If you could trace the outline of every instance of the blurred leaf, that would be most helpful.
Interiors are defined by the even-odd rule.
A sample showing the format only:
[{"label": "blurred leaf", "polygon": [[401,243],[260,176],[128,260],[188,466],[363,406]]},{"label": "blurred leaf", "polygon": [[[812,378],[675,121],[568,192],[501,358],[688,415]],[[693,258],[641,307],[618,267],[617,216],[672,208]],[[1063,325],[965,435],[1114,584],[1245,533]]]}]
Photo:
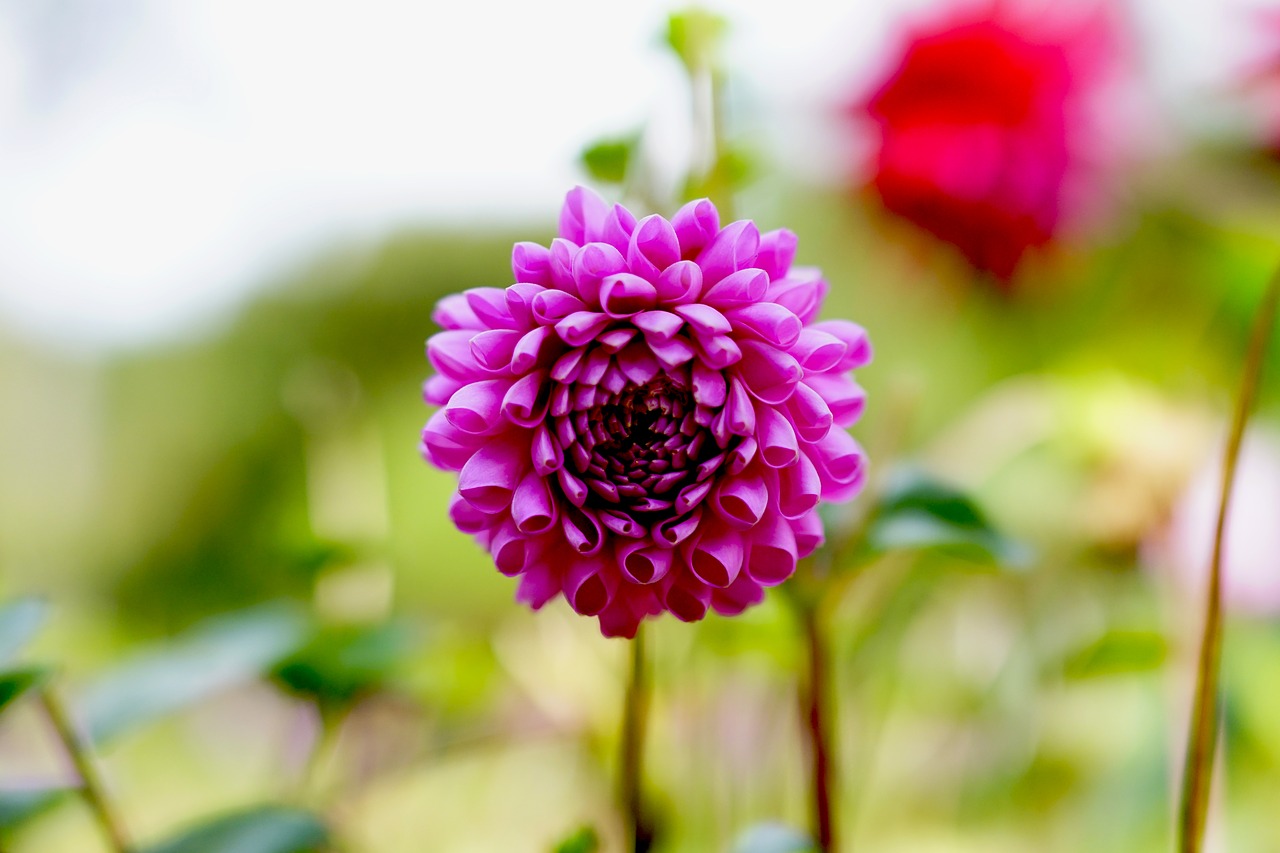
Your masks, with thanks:
[{"label": "blurred leaf", "polygon": [[691,74],[713,69],[717,65],[721,41],[728,29],[728,23],[725,18],[703,9],[694,8],[669,15],[666,36],[666,43],[676,54]]},{"label": "blurred leaf", "polygon": [[48,604],[44,600],[34,597],[24,597],[0,606],[0,664],[11,659],[16,653],[37,631],[47,616]]},{"label": "blurred leaf", "polygon": [[727,145],[717,153],[715,162],[705,174],[692,176],[687,181],[684,191],[686,197],[690,198],[709,197],[714,201],[728,197],[743,187],[752,180],[757,171],[755,153],[738,146]]},{"label": "blurred leaf", "polygon": [[1003,565],[1017,567],[1029,561],[1030,556],[1025,546],[1001,535],[987,520],[975,502],[962,492],[916,469],[904,468],[891,473],[879,505],[875,510],[867,535],[868,543],[874,552],[881,552],[899,549],[953,549],[981,554]]},{"label": "blurred leaf", "polygon": [[270,671],[281,660],[295,651],[305,639],[306,620],[297,608],[283,604],[268,604],[205,621],[176,639],[99,678],[86,692],[80,704],[91,740],[98,742],[193,703],[222,690]]},{"label": "blurred leaf", "polygon": [[312,853],[323,849],[329,844],[329,834],[323,823],[311,813],[293,808],[266,806],[235,814],[219,817],[184,832],[176,837],[158,844],[141,848],[138,853]]},{"label": "blurred leaf", "polygon": [[767,823],[757,825],[746,830],[737,840],[732,849],[733,853],[809,853],[816,850],[816,846],[807,834],[801,832],[781,824]]},{"label": "blurred leaf", "polygon": [[70,789],[35,789],[33,790],[14,790],[0,791],[0,834],[10,831],[49,808],[65,795],[70,793]]},{"label": "blurred leaf", "polygon": [[594,828],[589,826],[584,826],[560,842],[555,848],[555,853],[596,853],[600,846],[599,836]]},{"label": "blurred leaf", "polygon": [[331,705],[345,705],[382,687],[400,667],[418,643],[408,624],[400,622],[387,622],[370,626],[327,626],[319,630],[307,644],[276,667],[274,675],[292,690],[315,698]]},{"label": "blurred leaf", "polygon": [[24,667],[0,672],[0,711],[27,691],[42,684],[49,676],[52,671],[44,667]]},{"label": "blurred leaf", "polygon": [[601,139],[584,149],[580,156],[580,160],[587,173],[596,181],[607,183],[620,184],[624,182],[640,140],[639,132],[624,137]]},{"label": "blurred leaf", "polygon": [[1112,630],[1071,656],[1065,665],[1065,674],[1070,677],[1077,678],[1151,671],[1162,667],[1167,655],[1167,642],[1162,635],[1154,631]]}]

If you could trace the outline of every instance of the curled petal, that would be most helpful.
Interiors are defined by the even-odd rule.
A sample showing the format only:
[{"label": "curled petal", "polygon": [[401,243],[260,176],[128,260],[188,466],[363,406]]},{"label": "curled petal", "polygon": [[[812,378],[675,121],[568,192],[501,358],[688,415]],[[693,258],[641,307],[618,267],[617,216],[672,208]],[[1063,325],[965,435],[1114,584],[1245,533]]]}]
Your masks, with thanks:
[{"label": "curled petal", "polygon": [[744,340],[739,343],[742,351],[742,362],[734,368],[736,375],[740,376],[751,394],[763,402],[775,405],[781,404],[789,398],[803,375],[803,370],[793,357],[771,346],[753,340]]},{"label": "curled petal", "polygon": [[673,549],[656,547],[645,540],[621,540],[618,545],[617,554],[618,562],[625,577],[633,583],[644,585],[655,583],[663,579],[668,573],[673,565],[675,554]]},{"label": "curled petal", "polygon": [[807,325],[815,321],[825,298],[828,288],[827,283],[814,271],[809,276],[798,276],[794,270],[791,276],[772,282],[767,293],[767,299],[783,306],[794,313]]},{"label": "curled petal", "polygon": [[787,414],[801,439],[811,443],[820,441],[832,427],[834,418],[824,399],[804,382],[800,382],[795,391],[785,404]]},{"label": "curled petal", "polygon": [[795,464],[800,455],[796,434],[791,424],[783,414],[771,406],[764,406],[759,410],[756,434],[764,463],[773,468],[784,468]]},{"label": "curled petal", "polygon": [[796,342],[790,349],[790,353],[799,361],[806,372],[825,372],[835,369],[847,351],[847,346],[844,341],[828,333],[808,326],[801,331]]},{"label": "curled petal", "polygon": [[661,273],[667,268],[681,259],[681,248],[676,232],[671,224],[660,215],[652,215],[640,220],[632,234],[627,253],[627,262],[634,273],[656,283]]},{"label": "curled petal", "polygon": [[577,295],[576,285],[573,274],[573,260],[577,253],[580,244],[558,237],[552,240],[550,251],[550,264],[552,280],[552,287]]},{"label": "curled petal", "polygon": [[672,219],[672,225],[679,241],[682,257],[689,258],[693,257],[704,247],[711,242],[719,231],[719,214],[714,204],[709,199],[701,198],[687,203],[678,210]]},{"label": "curled petal", "polygon": [[721,479],[712,496],[712,505],[720,517],[731,526],[740,529],[749,529],[759,523],[765,514],[769,500],[769,494],[764,480],[759,473],[749,471],[738,475],[726,477]]},{"label": "curled petal", "polygon": [[708,480],[703,482],[685,487],[679,493],[674,504],[674,508],[677,514],[683,514],[697,507],[710,491],[714,483]]},{"label": "curled petal", "polygon": [[695,622],[703,619],[711,603],[712,591],[706,584],[691,580],[681,579],[673,583],[665,590],[664,601],[666,609],[683,622]]},{"label": "curled petal", "polygon": [[657,301],[657,292],[653,284],[641,277],[627,273],[623,273],[606,278],[601,285],[600,294],[600,303],[603,310],[608,316],[616,319],[627,318],[653,307]]},{"label": "curled petal", "polygon": [[476,535],[489,530],[501,522],[501,515],[491,515],[480,511],[470,504],[455,492],[450,498],[448,513],[455,526],[462,532],[471,535]]},{"label": "curled petal", "polygon": [[550,260],[550,251],[544,246],[530,242],[518,242],[513,247],[511,263],[514,281],[518,283],[524,282],[547,286],[552,284]]},{"label": "curled petal", "polygon": [[813,449],[812,460],[823,479],[822,495],[824,499],[836,501],[846,499],[856,493],[865,475],[863,453],[856,441],[843,429],[832,429],[821,441],[809,446]]},{"label": "curled petal", "polygon": [[640,539],[646,537],[648,530],[629,515],[617,511],[601,509],[597,512],[602,525],[617,536],[632,539]]},{"label": "curled petal", "polygon": [[586,310],[586,305],[577,295],[556,289],[548,289],[534,296],[531,305],[534,318],[540,323],[546,325],[553,325],[560,320],[574,313]]},{"label": "curled petal", "polygon": [[549,394],[549,385],[544,372],[540,371],[526,375],[510,386],[504,397],[501,408],[502,414],[511,422],[521,427],[532,428],[537,426],[546,418]]},{"label": "curled petal", "polygon": [[531,456],[534,469],[540,476],[546,477],[558,470],[563,464],[563,452],[557,440],[546,425],[542,424],[535,431],[531,445]]},{"label": "curled petal", "polygon": [[468,304],[477,317],[490,329],[515,329],[517,325],[507,306],[506,293],[504,289],[492,287],[478,287],[464,291]]},{"label": "curled petal", "polygon": [[650,342],[650,348],[655,356],[668,370],[673,369],[694,359],[696,354],[692,345],[682,338],[674,338],[667,342],[658,343]]},{"label": "curled petal", "polygon": [[702,513],[700,507],[696,507],[687,515],[681,515],[670,518],[662,522],[655,527],[653,536],[656,543],[667,548],[675,547],[685,541],[697,528],[701,520]]},{"label": "curled petal", "polygon": [[514,492],[528,467],[529,451],[527,444],[522,448],[518,439],[509,438],[483,444],[468,460],[459,473],[459,484],[458,493],[472,505],[483,512],[494,513],[510,507]]},{"label": "curled petal", "polygon": [[501,573],[510,577],[518,575],[524,571],[529,553],[528,538],[520,533],[511,522],[506,522],[496,529],[488,547],[497,567]]},{"label": "curled petal", "polygon": [[715,370],[700,361],[696,361],[692,366],[691,373],[692,393],[695,401],[700,405],[715,409],[725,404],[728,392],[726,379],[721,371]]},{"label": "curled petal", "polygon": [[730,274],[753,266],[757,255],[759,244],[759,231],[751,220],[740,220],[725,227],[698,253],[697,262],[703,272],[704,286],[714,285]]},{"label": "curled petal", "polygon": [[777,516],[771,516],[751,531],[751,540],[745,573],[762,586],[775,586],[787,580],[795,571],[799,550],[791,524],[788,520]]},{"label": "curled petal", "polygon": [[711,336],[727,334],[733,330],[732,325],[726,317],[714,307],[699,303],[676,306],[673,310],[677,315],[688,323],[691,330],[699,336]]},{"label": "curled petal", "polygon": [[608,243],[596,242],[585,245],[576,254],[573,261],[573,275],[579,297],[591,308],[595,308],[599,303],[602,282],[610,277],[626,271],[628,267],[627,262],[618,250]]},{"label": "curled petal", "polygon": [[557,478],[563,492],[572,505],[579,508],[584,505],[588,496],[588,490],[583,481],[562,465],[556,471]]},{"label": "curled petal", "polygon": [[598,240],[603,236],[605,220],[610,211],[609,205],[598,195],[588,188],[578,186],[568,193],[561,211],[559,222],[559,236],[580,245]]},{"label": "curled petal", "polygon": [[422,448],[428,460],[434,465],[445,470],[460,470],[484,442],[484,438],[463,432],[450,424],[443,410],[439,410],[431,416],[423,431],[422,438]]},{"label": "curled petal", "polygon": [[802,559],[808,556],[824,544],[825,538],[822,520],[816,511],[791,521],[791,525],[795,536],[798,558]]},{"label": "curled petal", "polygon": [[771,279],[779,279],[787,275],[795,256],[798,241],[796,235],[788,229],[779,229],[761,234],[758,252],[755,265],[765,271]]},{"label": "curled petal", "polygon": [[432,319],[445,330],[478,330],[488,328],[475,314],[468,303],[465,296],[461,294],[452,294],[441,299],[437,304],[432,315]]},{"label": "curled petal", "polygon": [[747,436],[736,445],[728,454],[728,466],[727,470],[729,474],[737,474],[743,471],[755,457],[758,449],[758,443],[754,437]]},{"label": "curled petal", "polygon": [[671,305],[691,303],[700,296],[703,284],[702,270],[693,262],[688,260],[675,263],[665,269],[658,277],[655,286],[660,304]]},{"label": "curled petal", "polygon": [[562,580],[556,568],[556,561],[547,559],[541,559],[526,568],[525,572],[521,575],[516,596],[517,601],[537,611],[562,591]]},{"label": "curled petal", "polygon": [[741,380],[735,377],[729,381],[729,390],[724,412],[727,430],[735,435],[749,436],[755,433],[756,427],[756,410],[752,403],[751,398]]},{"label": "curled petal", "polygon": [[636,385],[642,386],[653,380],[660,370],[660,366],[649,348],[640,344],[632,344],[617,355],[617,365],[624,376]]},{"label": "curled petal", "polygon": [[720,588],[728,587],[737,577],[743,566],[745,555],[743,534],[727,525],[719,524],[707,524],[689,551],[689,564],[695,576],[709,586]]},{"label": "curled petal", "polygon": [[778,510],[785,518],[794,519],[810,513],[817,505],[823,493],[823,481],[817,469],[807,453],[801,453],[795,465],[779,470],[778,475]]},{"label": "curled petal", "polygon": [[555,324],[555,329],[557,333],[565,343],[572,347],[582,346],[596,338],[613,320],[605,314],[588,311],[574,312]]},{"label": "curled petal", "polygon": [[847,376],[834,374],[806,376],[804,383],[812,388],[814,392],[820,396],[829,408],[835,424],[847,428],[859,419],[865,404],[865,392],[857,383]]},{"label": "curled petal", "polygon": [[440,374],[435,374],[424,383],[424,400],[431,405],[442,406],[446,404],[455,392],[466,384],[450,377]]},{"label": "curled petal", "polygon": [[668,311],[660,310],[643,311],[630,319],[634,325],[643,332],[647,340],[651,343],[663,343],[671,341],[683,327],[684,321],[677,315]]},{"label": "curled petal", "polygon": [[508,311],[516,322],[517,328],[525,331],[535,325],[531,304],[536,295],[546,289],[542,286],[530,283],[517,283],[505,288],[506,300]]},{"label": "curled petal", "polygon": [[553,328],[549,326],[539,326],[521,336],[513,351],[510,368],[514,374],[522,374],[534,369],[546,367],[563,348],[556,340]]},{"label": "curled petal", "polygon": [[734,616],[739,614],[750,607],[760,603],[764,597],[764,590],[762,586],[751,578],[747,573],[742,572],[728,588],[713,590],[711,607],[719,614],[725,616]]},{"label": "curled petal", "polygon": [[633,214],[620,204],[615,204],[605,220],[601,240],[611,245],[621,253],[626,253],[630,241],[630,237],[636,226],[636,220]]},{"label": "curled petal", "polygon": [[606,608],[598,614],[600,629],[603,636],[611,638],[634,639],[644,616],[633,608],[628,601],[623,600],[619,597],[615,597]]},{"label": "curled petal", "polygon": [[617,574],[605,570],[604,561],[589,557],[572,559],[565,574],[563,591],[567,601],[576,612],[588,616],[594,616],[603,611],[613,598],[617,587]]},{"label": "curled petal", "polygon": [[552,528],[558,517],[557,504],[545,477],[536,471],[530,471],[523,477],[514,493],[511,506],[511,514],[516,527],[522,534],[531,535],[544,533]]},{"label": "curled petal", "polygon": [[509,366],[516,345],[522,336],[520,331],[502,329],[478,332],[470,341],[471,352],[479,364],[490,370],[499,370]]},{"label": "curled petal", "polygon": [[511,386],[510,380],[496,379],[470,383],[455,392],[443,410],[450,424],[460,431],[475,435],[486,435],[502,429],[503,425],[499,418],[504,397]]},{"label": "curled petal", "polygon": [[768,276],[761,269],[747,268],[729,274],[707,290],[702,297],[704,303],[723,310],[757,303],[764,299],[768,284]]},{"label": "curled petal", "polygon": [[598,554],[605,540],[605,531],[599,519],[593,510],[574,506],[565,508],[561,515],[561,526],[567,543],[575,552],[586,555]]},{"label": "curled petal", "polygon": [[836,366],[839,371],[846,371],[862,367],[870,363],[872,356],[872,348],[865,331],[861,326],[846,320],[831,320],[813,324],[814,329],[830,334],[844,342],[847,348],[845,353]]},{"label": "curled petal", "polygon": [[749,332],[767,343],[785,348],[791,348],[802,335],[802,327],[799,318],[786,308],[771,302],[760,302],[739,307],[728,311],[726,315],[737,330]]},{"label": "curled petal", "polygon": [[437,333],[427,340],[427,353],[429,361],[440,373],[465,382],[492,377],[495,372],[485,367],[477,361],[469,343],[477,332],[470,330],[454,330]]},{"label": "curled petal", "polygon": [[695,342],[701,353],[703,360],[711,367],[718,370],[722,370],[739,362],[743,356],[743,352],[738,343],[726,335],[715,335],[711,336],[699,336]]}]

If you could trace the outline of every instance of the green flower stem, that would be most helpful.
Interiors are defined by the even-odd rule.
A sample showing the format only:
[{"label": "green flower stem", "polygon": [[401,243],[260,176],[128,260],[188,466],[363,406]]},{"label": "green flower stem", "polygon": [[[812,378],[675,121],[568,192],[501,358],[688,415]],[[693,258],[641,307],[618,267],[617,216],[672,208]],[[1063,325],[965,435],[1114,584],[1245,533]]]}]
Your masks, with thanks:
[{"label": "green flower stem", "polygon": [[802,696],[803,709],[809,745],[811,778],[810,782],[813,830],[820,851],[830,853],[836,849],[835,818],[832,805],[836,772],[834,765],[835,753],[829,703],[829,648],[818,607],[802,604],[797,610],[802,622],[807,660],[807,674]]},{"label": "green flower stem", "polygon": [[95,815],[115,853],[128,853],[131,849],[123,824],[108,796],[94,761],[89,743],[77,730],[65,708],[50,687],[46,686],[40,690],[39,696],[45,712],[73,763],[80,778],[80,792]]},{"label": "green flower stem", "polygon": [[619,796],[621,808],[626,818],[627,833],[630,839],[629,849],[637,853],[646,853],[652,845],[652,833],[645,814],[642,798],[643,758],[649,697],[644,629],[642,624],[630,644],[631,657],[628,682],[625,691],[619,761]]},{"label": "green flower stem", "polygon": [[1205,615],[1185,760],[1179,822],[1179,850],[1183,853],[1199,853],[1203,847],[1219,722],[1219,695],[1223,619],[1221,601],[1223,538],[1244,432],[1257,396],[1265,356],[1280,298],[1280,274],[1279,270],[1273,277],[1255,315],[1245,365],[1244,375],[1233,417],[1227,446],[1209,577],[1205,598]]}]

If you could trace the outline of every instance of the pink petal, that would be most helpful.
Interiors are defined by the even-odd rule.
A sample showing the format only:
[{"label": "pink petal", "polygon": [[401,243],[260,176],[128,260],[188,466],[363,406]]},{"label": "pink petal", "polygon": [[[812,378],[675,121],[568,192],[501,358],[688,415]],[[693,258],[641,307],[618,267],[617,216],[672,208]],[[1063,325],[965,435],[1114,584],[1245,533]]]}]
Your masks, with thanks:
[{"label": "pink petal", "polygon": [[490,542],[489,549],[496,566],[501,573],[510,577],[518,575],[524,571],[528,554],[528,539],[517,530],[513,524],[507,522],[496,530]]},{"label": "pink petal", "polygon": [[704,292],[702,296],[702,302],[722,310],[757,303],[764,299],[768,284],[768,277],[761,269],[745,268],[728,274]]},{"label": "pink petal", "polygon": [[844,342],[847,348],[846,352],[837,365],[837,370],[844,371],[863,367],[872,360],[872,348],[865,331],[861,326],[846,320],[830,320],[814,324],[812,328],[828,333]]},{"label": "pink petal", "polygon": [[558,335],[571,347],[582,346],[591,341],[614,320],[605,314],[586,311],[572,313],[555,324],[555,329]]},{"label": "pink petal", "polygon": [[576,254],[573,261],[573,274],[578,294],[588,307],[594,309],[599,303],[602,282],[607,278],[626,271],[628,267],[626,261],[620,252],[608,243],[598,242],[585,245]]},{"label": "pink petal", "polygon": [[503,398],[512,383],[508,380],[497,379],[470,383],[462,387],[453,395],[443,411],[450,424],[457,429],[473,435],[486,435],[502,429],[504,425],[499,417]]},{"label": "pink petal", "polygon": [[700,251],[696,259],[703,272],[704,286],[714,285],[730,274],[753,266],[759,246],[759,231],[751,220],[740,220],[725,227]]},{"label": "pink petal", "polygon": [[490,370],[499,370],[509,366],[516,344],[523,335],[519,331],[503,329],[483,331],[475,335],[469,343],[473,355],[479,364]]},{"label": "pink petal", "polygon": [[790,348],[790,352],[801,364],[807,372],[824,372],[835,369],[847,351],[847,345],[839,338],[815,328],[807,327],[801,331],[795,344]]},{"label": "pink petal", "polygon": [[516,323],[507,306],[506,293],[504,289],[492,287],[470,288],[464,292],[468,305],[479,319],[489,328],[502,328],[509,329],[516,328]]},{"label": "pink petal", "polygon": [[545,477],[558,470],[563,464],[563,452],[555,437],[551,433],[547,426],[543,424],[536,429],[531,445],[531,457],[534,469],[539,475]]},{"label": "pink petal", "polygon": [[762,586],[775,586],[785,581],[794,573],[798,557],[798,548],[796,538],[789,521],[776,516],[771,516],[752,531],[750,548],[745,573]]},{"label": "pink petal", "polygon": [[778,510],[785,517],[791,519],[798,518],[809,513],[816,507],[823,492],[823,483],[818,471],[808,453],[801,453],[795,465],[781,469],[778,473]]},{"label": "pink petal", "polygon": [[463,294],[451,294],[441,299],[437,304],[432,315],[433,321],[446,330],[477,330],[486,328],[485,324],[475,315]]},{"label": "pink petal", "polygon": [[513,246],[511,265],[515,282],[526,282],[549,287],[552,283],[550,264],[550,252],[546,247],[530,242],[518,242]]},{"label": "pink petal", "polygon": [[511,514],[517,529],[524,534],[540,534],[546,532],[552,528],[558,518],[557,505],[546,478],[535,471],[530,471],[523,477],[514,493],[511,506]]},{"label": "pink petal", "polygon": [[703,198],[689,202],[680,208],[672,218],[672,225],[680,244],[682,257],[689,258],[695,256],[697,252],[713,240],[719,229],[719,214],[713,203],[709,199]]},{"label": "pink petal", "polygon": [[726,379],[723,373],[712,368],[700,361],[695,361],[691,369],[692,392],[695,402],[700,405],[712,408],[717,408],[725,404],[728,392]]},{"label": "pink petal", "polygon": [[761,234],[755,266],[765,271],[772,280],[784,277],[789,271],[795,255],[798,241],[794,233],[786,229],[779,229]]},{"label": "pink petal", "polygon": [[865,391],[848,376],[832,374],[806,376],[803,384],[807,385],[825,401],[832,415],[834,423],[839,426],[848,427],[859,419],[865,404]]},{"label": "pink petal", "polygon": [[617,585],[616,574],[604,571],[604,562],[597,558],[580,558],[571,561],[565,574],[563,589],[565,597],[572,608],[581,615],[594,616],[603,611],[613,598]]},{"label": "pink petal", "polygon": [[785,402],[792,394],[796,385],[803,376],[803,372],[798,362],[789,355],[771,346],[752,340],[739,341],[742,352],[742,362],[735,367],[734,373],[741,377],[752,395],[764,402],[775,405]]},{"label": "pink petal", "polygon": [[633,583],[644,585],[658,582],[666,576],[673,563],[674,551],[668,548],[655,547],[643,540],[622,541],[618,546],[617,555],[618,562],[625,577]]},{"label": "pink petal", "polygon": [[776,409],[769,406],[763,406],[758,413],[756,433],[763,461],[771,468],[783,468],[793,465],[799,458],[800,452],[796,434],[787,418]]},{"label": "pink petal", "polygon": [[702,270],[693,261],[679,261],[666,268],[659,276],[655,284],[659,300],[664,305],[673,305],[690,303],[697,299],[701,292],[703,284]]},{"label": "pink petal", "polygon": [[611,245],[621,253],[626,253],[630,241],[630,237],[636,226],[636,221],[634,215],[620,204],[615,204],[605,220],[601,240]]},{"label": "pink petal", "polygon": [[719,614],[725,616],[734,616],[739,614],[750,607],[760,603],[764,597],[764,589],[760,584],[751,579],[747,573],[742,572],[730,586],[722,590],[718,589],[713,592],[711,606]]},{"label": "pink petal", "polygon": [[810,555],[825,542],[825,537],[822,522],[816,510],[790,522],[794,532],[798,558],[802,559]]},{"label": "pink petal", "polygon": [[688,515],[671,517],[660,523],[654,530],[654,540],[658,545],[670,548],[678,545],[687,539],[697,528],[701,520],[702,513],[700,507],[695,507]]},{"label": "pink petal", "polygon": [[763,479],[758,472],[749,471],[742,474],[721,478],[712,496],[712,506],[720,517],[731,526],[741,529],[747,529],[758,524],[765,514],[769,500],[769,494]]},{"label": "pink petal", "polygon": [[516,488],[528,467],[529,449],[527,444],[522,448],[518,439],[495,440],[483,444],[460,470],[458,493],[476,508],[484,512],[494,513],[509,507]]},{"label": "pink petal", "polygon": [[700,536],[689,553],[690,567],[697,578],[712,587],[723,588],[728,586],[735,580],[742,568],[745,558],[743,534],[726,525],[709,524],[704,526]]},{"label": "pink petal", "polygon": [[627,253],[627,262],[634,273],[652,282],[657,282],[661,273],[667,268],[681,259],[681,248],[676,232],[671,224],[664,218],[655,214],[640,220],[632,234]]},{"label": "pink petal", "polygon": [[647,340],[651,343],[656,342],[663,343],[671,341],[679,332],[683,328],[684,322],[678,315],[664,310],[643,311],[632,318],[632,323],[643,332]]},{"label": "pink petal", "polygon": [[802,327],[799,318],[786,308],[771,302],[760,302],[732,309],[726,312],[727,317],[737,330],[748,332],[768,343],[785,348],[791,348],[802,335]]},{"label": "pink petal", "polygon": [[506,392],[501,407],[502,414],[512,423],[528,428],[536,427],[546,419],[549,391],[549,385],[545,372],[539,371],[524,376],[513,384]]},{"label": "pink petal", "polygon": [[627,273],[623,273],[606,278],[601,285],[600,294],[600,303],[603,310],[607,315],[616,319],[627,318],[653,307],[657,301],[657,292],[653,284],[638,276]]},{"label": "pink petal", "polygon": [[702,583],[688,580],[673,583],[665,592],[664,602],[667,609],[678,619],[685,622],[695,622],[703,619],[710,605],[712,593],[711,588]]},{"label": "pink petal", "polygon": [[560,236],[580,245],[601,239],[605,220],[610,211],[609,205],[590,189],[579,186],[568,193],[561,211],[559,222],[559,232]]}]

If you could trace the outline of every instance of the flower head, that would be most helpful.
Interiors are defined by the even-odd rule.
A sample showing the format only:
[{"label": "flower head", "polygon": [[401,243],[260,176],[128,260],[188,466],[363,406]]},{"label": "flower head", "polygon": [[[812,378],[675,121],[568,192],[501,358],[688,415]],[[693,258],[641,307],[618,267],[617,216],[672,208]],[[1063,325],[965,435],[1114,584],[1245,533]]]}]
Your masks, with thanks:
[{"label": "flower head", "polygon": [[921,28],[910,37],[894,67],[855,111],[878,126],[879,141],[873,166],[872,185],[886,208],[957,247],[974,267],[1007,282],[1027,250],[1047,244],[1058,229],[1070,183],[1081,164],[1082,104],[1112,46],[1100,19],[1068,23],[1018,18],[1006,5],[954,12]]},{"label": "flower head", "polygon": [[791,267],[797,238],[785,229],[762,234],[750,220],[720,226],[717,208],[706,199],[685,204],[670,221],[655,215],[637,221],[628,210],[579,187],[568,194],[551,247],[518,242],[511,257],[515,283],[505,288],[477,288],[441,299],[433,318],[445,329],[428,340],[428,356],[437,371],[424,388],[427,401],[440,407],[424,428],[422,449],[429,461],[460,476],[450,512],[455,523],[489,550],[500,572],[520,578],[517,599],[537,609],[560,593],[581,614],[598,617],[605,635],[633,636],[641,619],[667,610],[684,621],[700,620],[709,609],[732,615],[761,600],[764,587],[781,583],[824,538],[817,501],[850,499],[864,481],[864,456],[845,428],[859,418],[865,397],[848,372],[870,361],[871,349],[862,328],[847,321],[815,321],[827,288],[816,270]]}]

